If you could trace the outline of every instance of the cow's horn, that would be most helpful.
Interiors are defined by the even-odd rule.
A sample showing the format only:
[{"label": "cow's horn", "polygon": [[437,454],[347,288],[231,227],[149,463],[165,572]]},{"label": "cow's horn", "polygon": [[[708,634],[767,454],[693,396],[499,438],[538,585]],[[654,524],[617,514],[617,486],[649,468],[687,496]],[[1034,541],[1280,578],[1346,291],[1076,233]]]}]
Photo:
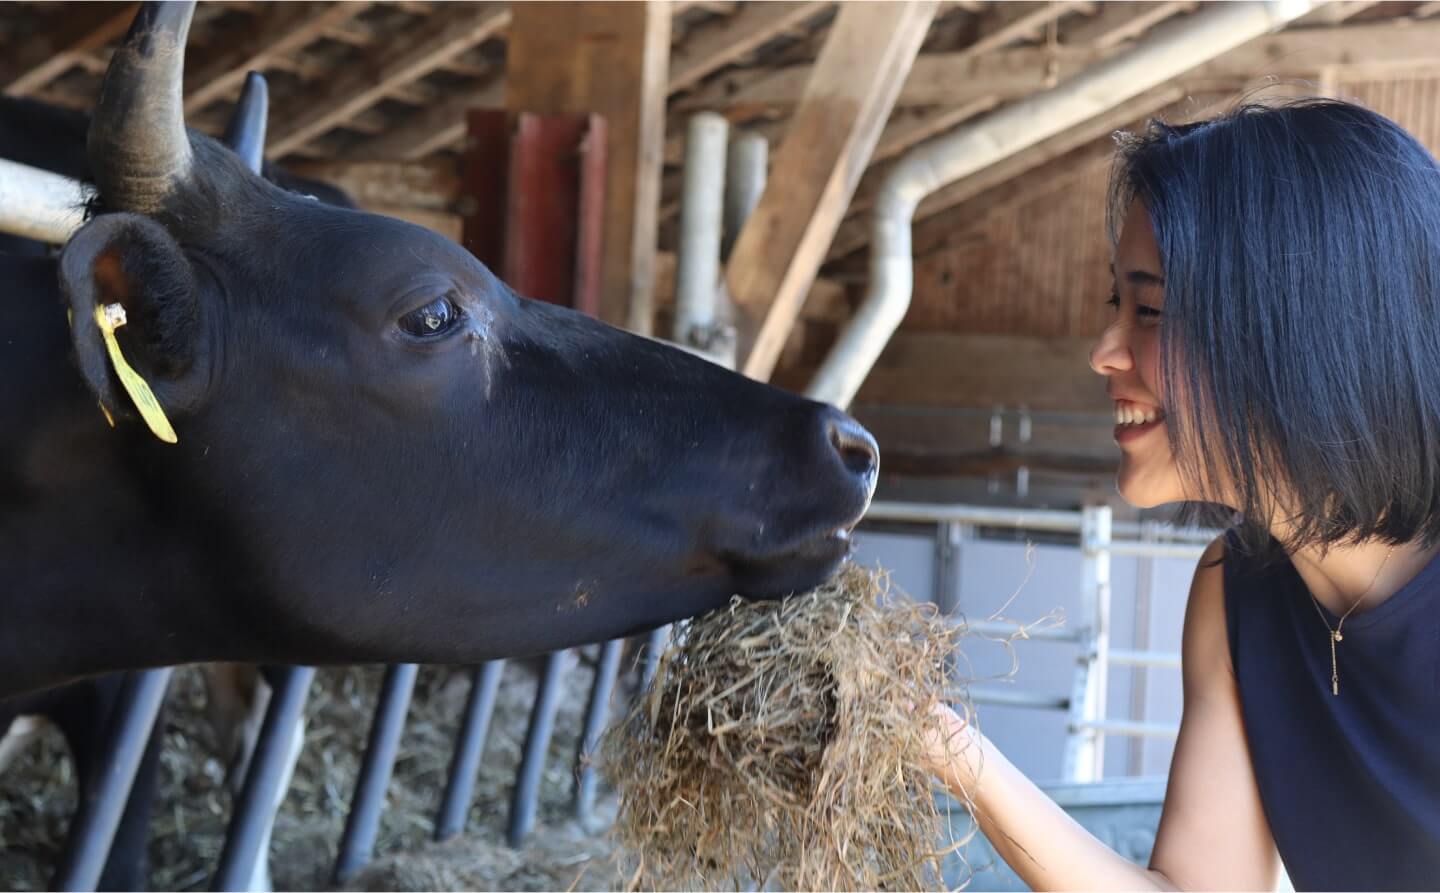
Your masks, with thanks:
[{"label": "cow's horn", "polygon": [[102,199],[108,209],[151,213],[159,209],[165,198],[191,175],[192,155],[184,123],[182,95],[184,49],[194,8],[192,2],[146,2],[141,5],[122,45],[117,49],[108,68],[88,137],[88,152]]},{"label": "cow's horn", "polygon": [[253,173],[260,174],[263,162],[263,152],[266,134],[268,102],[268,87],[264,76],[258,72],[252,71],[247,75],[242,92],[225,130],[223,140],[241,159]]}]

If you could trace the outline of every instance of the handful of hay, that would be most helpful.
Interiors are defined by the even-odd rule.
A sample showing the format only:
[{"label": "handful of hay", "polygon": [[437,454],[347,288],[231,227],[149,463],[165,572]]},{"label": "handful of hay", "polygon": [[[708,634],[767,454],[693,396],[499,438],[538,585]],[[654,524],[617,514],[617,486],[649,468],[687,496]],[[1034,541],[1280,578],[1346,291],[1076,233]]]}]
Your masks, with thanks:
[{"label": "handful of hay", "polygon": [[729,607],[695,620],[661,659],[654,683],[607,739],[603,761],[621,800],[615,833],[636,862],[631,888],[663,889],[714,888],[746,883],[805,890],[935,889],[940,882],[941,832],[932,779],[925,766],[926,736],[941,733],[930,709],[946,690],[946,663],[957,633],[930,605],[889,598],[888,579],[854,565],[817,590],[776,602],[733,601]]}]

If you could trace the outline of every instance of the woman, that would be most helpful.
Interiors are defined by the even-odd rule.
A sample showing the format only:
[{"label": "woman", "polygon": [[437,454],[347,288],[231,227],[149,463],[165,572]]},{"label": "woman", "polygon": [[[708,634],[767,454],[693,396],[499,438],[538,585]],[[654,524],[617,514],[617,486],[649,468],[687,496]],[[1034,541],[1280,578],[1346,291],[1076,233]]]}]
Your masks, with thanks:
[{"label": "woman", "polygon": [[1270,108],[1247,106],[1217,120],[1177,129],[1159,125],[1122,147],[1113,184],[1115,317],[1090,357],[1116,405],[1120,494],[1138,508],[1177,502],[1206,503],[1239,522],[1208,549],[1194,576],[1183,631],[1184,712],[1150,868],[1134,866],[1088,834],[951,711],[939,708],[951,734],[933,753],[937,773],[958,796],[973,798],[981,828],[1013,869],[1035,889],[1255,889],[1277,884],[1277,852],[1297,889],[1435,889],[1440,886],[1440,510],[1440,167],[1420,144],[1389,120],[1346,102],[1307,100]]}]

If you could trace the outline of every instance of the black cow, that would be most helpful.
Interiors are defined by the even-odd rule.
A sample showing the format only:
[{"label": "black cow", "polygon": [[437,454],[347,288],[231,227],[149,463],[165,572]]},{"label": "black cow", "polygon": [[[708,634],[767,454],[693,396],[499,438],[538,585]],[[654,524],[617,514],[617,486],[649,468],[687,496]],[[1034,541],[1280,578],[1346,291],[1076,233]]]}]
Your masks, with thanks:
[{"label": "black cow", "polygon": [[[9,756],[23,747],[45,719],[55,724],[65,737],[73,759],[81,801],[93,797],[108,726],[113,717],[122,683],[122,675],[108,673],[0,701],[0,773],[4,772]],[[90,116],[35,100],[0,97],[0,156],[80,180],[92,180],[84,146]],[[238,795],[271,691],[266,674],[252,664],[202,664],[208,696],[207,712],[218,749],[227,766],[229,787]],[[99,883],[101,890],[144,888],[148,874],[144,848],[157,789],[161,723],[157,724],[139,765],[132,790]],[[356,207],[347,195],[331,186],[295,176],[262,160],[269,91],[264,78],[253,71],[248,77],[223,139],[248,167],[281,186],[344,207]],[[0,233],[0,255],[44,256],[52,250],[45,243]],[[268,866],[262,858],[247,888],[270,890]],[[291,746],[287,764],[293,768],[303,736],[303,721]],[[269,825],[261,852],[268,853]]]},{"label": "black cow", "polygon": [[[118,669],[212,660],[284,663],[408,661],[465,663],[535,653],[640,631],[721,605],[733,593],[765,598],[812,586],[835,570],[873,490],[878,455],[872,438],[843,413],[751,381],[684,353],[556,307],[519,298],[459,247],[419,227],[294,196],[254,175],[218,143],[183,129],[179,82],[191,4],[145,4],[111,65],[87,141],[100,199],[94,217],[69,243],[60,259],[13,259],[0,278],[12,293],[0,298],[0,418],[0,568],[0,698]],[[94,321],[96,307],[120,304],[129,322],[116,335],[120,351],[150,385],[179,438],[163,444],[139,422]],[[120,422],[111,431],[97,403]]]},{"label": "black cow", "polygon": [[[399,220],[335,208],[291,194],[250,173],[228,149],[183,127],[179,84],[191,4],[146,4],[111,64],[88,138],[101,212],[72,238],[59,261],[18,262],[0,313],[8,349],[0,356],[1,564],[0,693],[16,693],[107,670],[209,660],[268,662],[471,661],[544,651],[639,631],[721,605],[731,593],[770,597],[819,583],[841,562],[874,486],[878,453],[870,436],[846,415],[549,304],[520,299],[454,242]],[[176,427],[179,444],[162,443],[138,422],[94,321],[96,308],[118,303],[129,318],[116,340]],[[96,403],[121,420],[111,431]]]}]

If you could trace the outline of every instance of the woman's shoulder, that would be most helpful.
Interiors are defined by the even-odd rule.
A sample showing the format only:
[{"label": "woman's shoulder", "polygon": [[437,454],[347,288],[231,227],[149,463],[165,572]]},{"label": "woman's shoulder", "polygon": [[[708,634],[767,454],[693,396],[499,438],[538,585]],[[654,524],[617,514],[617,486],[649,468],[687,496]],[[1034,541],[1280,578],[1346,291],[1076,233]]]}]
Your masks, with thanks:
[{"label": "woman's shoulder", "polygon": [[1228,555],[1227,534],[1222,534],[1207,546],[1198,562],[1192,581],[1185,617],[1182,644],[1184,674],[1188,685],[1198,676],[1203,676],[1221,666],[1232,672],[1227,621],[1225,570]]}]

